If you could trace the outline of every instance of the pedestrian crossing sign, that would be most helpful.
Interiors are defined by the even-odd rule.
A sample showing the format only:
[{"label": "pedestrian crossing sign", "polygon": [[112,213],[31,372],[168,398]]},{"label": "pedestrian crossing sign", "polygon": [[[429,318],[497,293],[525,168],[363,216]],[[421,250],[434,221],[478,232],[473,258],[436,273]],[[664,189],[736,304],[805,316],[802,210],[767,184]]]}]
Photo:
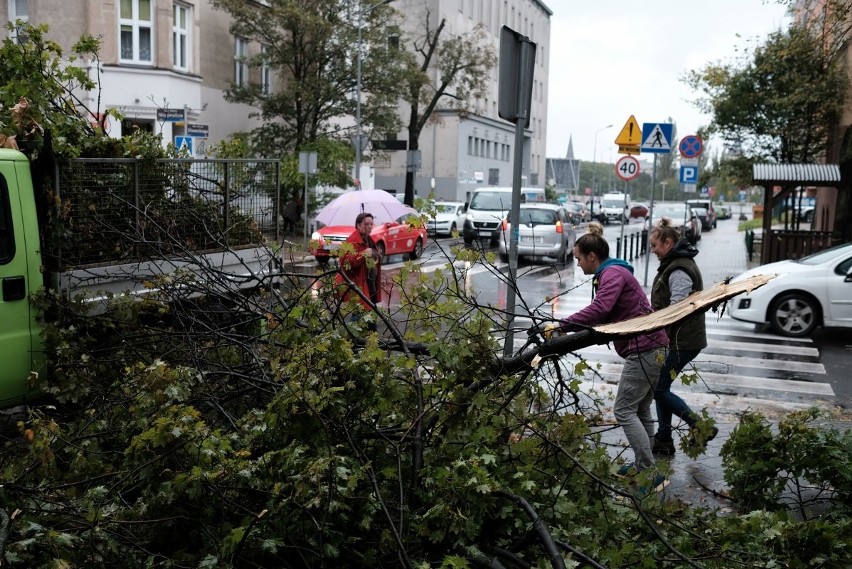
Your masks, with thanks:
[{"label": "pedestrian crossing sign", "polygon": [[647,153],[670,153],[672,149],[673,127],[673,123],[643,123],[641,151]]},{"label": "pedestrian crossing sign", "polygon": [[185,152],[192,156],[193,156],[193,137],[185,136],[175,136],[175,146],[179,152]]}]

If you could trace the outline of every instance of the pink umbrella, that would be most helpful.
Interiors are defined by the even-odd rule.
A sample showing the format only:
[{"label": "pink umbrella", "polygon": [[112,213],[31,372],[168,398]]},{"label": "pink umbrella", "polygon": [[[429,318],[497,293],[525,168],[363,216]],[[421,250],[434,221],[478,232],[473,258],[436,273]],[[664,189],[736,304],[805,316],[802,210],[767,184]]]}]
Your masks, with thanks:
[{"label": "pink umbrella", "polygon": [[382,190],[350,190],[337,197],[320,210],[316,217],[317,220],[327,226],[342,225],[354,226],[356,216],[363,211],[372,214],[376,224],[395,221],[401,217],[409,215],[418,215],[417,211],[410,207],[399,202],[394,195]]}]

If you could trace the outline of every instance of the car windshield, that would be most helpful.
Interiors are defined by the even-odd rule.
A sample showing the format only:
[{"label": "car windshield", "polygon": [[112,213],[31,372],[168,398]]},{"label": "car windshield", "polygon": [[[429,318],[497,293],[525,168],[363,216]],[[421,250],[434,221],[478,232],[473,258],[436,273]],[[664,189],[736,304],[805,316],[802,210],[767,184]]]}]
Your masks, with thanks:
[{"label": "car windshield", "polygon": [[520,210],[520,223],[524,225],[529,225],[533,226],[540,225],[556,225],[557,217],[556,211],[544,209],[536,209],[526,208]]},{"label": "car windshield", "polygon": [[704,208],[695,207],[691,209],[699,216],[706,216],[708,211]]},{"label": "car windshield", "polygon": [[615,208],[624,207],[624,201],[616,199],[617,200],[605,199],[603,202],[603,207],[611,208]]},{"label": "car windshield", "polygon": [[457,206],[444,204],[445,205],[437,205],[436,208],[436,212],[439,213],[455,213],[456,207]]},{"label": "car windshield", "polygon": [[802,258],[798,260],[794,261],[795,262],[807,265],[818,265],[831,260],[836,257],[842,255],[844,251],[847,253],[852,253],[852,244],[848,243],[842,245],[836,246]]},{"label": "car windshield", "polygon": [[511,205],[511,194],[508,192],[484,191],[479,191],[474,194],[470,204],[470,209],[485,211],[501,211],[508,210]]},{"label": "car windshield", "polygon": [[655,210],[654,214],[658,219],[662,217],[667,217],[674,220],[684,220],[686,217],[686,208],[682,206],[666,206]]}]

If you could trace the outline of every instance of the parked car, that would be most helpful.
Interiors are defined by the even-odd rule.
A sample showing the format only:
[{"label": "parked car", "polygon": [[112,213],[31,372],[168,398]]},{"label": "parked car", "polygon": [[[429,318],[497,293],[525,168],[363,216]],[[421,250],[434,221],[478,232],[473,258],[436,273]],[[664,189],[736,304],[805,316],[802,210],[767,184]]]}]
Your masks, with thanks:
[{"label": "parked car", "polygon": [[800,221],[807,223],[813,223],[815,208],[812,206],[805,206],[799,213],[799,217]]},{"label": "parked car", "polygon": [[[568,218],[567,210],[562,206],[547,204],[520,204],[518,254],[519,258],[523,256],[539,257],[543,256],[555,258],[558,263],[566,263],[573,259],[573,249],[576,238],[576,233]],[[506,218],[501,225],[501,232],[499,238],[499,256],[504,262],[508,260],[511,226]]]},{"label": "parked car", "polygon": [[462,230],[465,218],[465,204],[462,202],[435,202],[435,216],[426,222],[426,229],[430,234],[439,235],[452,235],[454,232]]},{"label": "parked car", "polygon": [[682,237],[685,237],[690,243],[695,244],[701,239],[702,229],[701,221],[692,209],[687,205],[683,203],[677,204],[663,204],[655,208],[653,215],[653,220],[655,224],[658,220],[664,217],[668,218],[672,220],[672,226],[678,229]]},{"label": "parked car", "polygon": [[573,220],[575,224],[581,223],[590,222],[592,218],[591,213],[587,206],[578,202],[567,202],[565,205],[566,211],[571,215],[573,215]]},{"label": "parked car", "polygon": [[710,231],[713,227],[713,221],[710,216],[708,210],[702,207],[693,207],[692,210],[697,216],[700,219],[702,231]]},{"label": "parked car", "polygon": [[[375,225],[370,235],[383,258],[387,256],[403,254],[412,260],[419,258],[427,242],[427,232],[425,227],[409,224],[405,215],[394,222],[388,222]],[[311,251],[319,264],[327,264],[330,258],[335,255],[340,246],[355,230],[355,226],[326,226],[311,234]]]},{"label": "parked car", "polygon": [[765,285],[746,294],[735,297],[731,302],[730,314],[734,319],[761,324],[768,324],[773,331],[782,335],[794,337],[809,336],[818,326],[839,327],[852,327],[852,243],[846,243],[797,260],[787,260],[756,267],[739,275],[732,280],[736,282],[758,274],[778,274]]},{"label": "parked car", "polygon": [[647,205],[643,203],[634,202],[629,205],[630,210],[629,215],[630,218],[646,218],[649,214],[649,209]]},{"label": "parked car", "polygon": [[709,225],[705,227],[708,230],[717,227],[717,215],[712,200],[708,198],[702,198],[700,199],[690,199],[685,202],[693,208],[703,208],[708,211],[707,218],[709,221]]},{"label": "parked car", "polygon": [[722,219],[722,220],[726,219],[730,219],[732,216],[732,211],[730,206],[720,205],[716,207],[717,220]]}]

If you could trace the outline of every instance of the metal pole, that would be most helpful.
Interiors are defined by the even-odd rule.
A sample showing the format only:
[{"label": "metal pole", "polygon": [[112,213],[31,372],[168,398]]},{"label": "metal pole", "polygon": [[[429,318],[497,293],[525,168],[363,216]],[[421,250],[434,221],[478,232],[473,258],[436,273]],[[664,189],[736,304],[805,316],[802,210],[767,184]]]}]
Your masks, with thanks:
[{"label": "metal pole", "polygon": [[[648,225],[649,229],[648,234],[648,238],[650,238],[651,229],[653,229],[653,210],[656,180],[657,160],[657,155],[655,152],[654,157],[652,175],[651,200],[649,211],[649,218]],[[648,276],[650,260],[650,245],[647,246],[647,256],[645,265],[643,286],[648,287]]]},{"label": "metal pole", "polygon": [[[520,206],[520,199],[522,179],[522,167],[524,152],[524,133],[527,117],[527,93],[525,73],[523,71],[518,90],[518,112],[515,126],[513,182],[512,200],[509,218],[511,228],[509,248],[509,281],[507,289],[506,308],[507,312],[506,335],[504,346],[504,357],[509,357],[514,351],[514,333],[513,328],[515,315],[516,293],[516,279],[518,263],[517,255],[518,251]],[[532,48],[529,41],[521,41],[520,70],[528,69]]]},{"label": "metal pole", "polygon": [[596,166],[597,156],[596,152],[597,144],[597,137],[602,131],[612,127],[614,125],[610,124],[597,130],[594,137],[593,164],[592,198],[591,201],[590,212],[594,220],[594,208],[595,198],[597,190],[596,185],[597,185]]},{"label": "metal pole", "polygon": [[362,189],[360,181],[361,175],[362,147],[361,108],[362,66],[362,36],[363,16],[380,6],[388,4],[394,0],[383,0],[366,10],[363,9],[363,2],[359,0],[358,11],[357,47],[356,60],[356,108],[355,159],[355,177],[358,181],[358,189]]}]

